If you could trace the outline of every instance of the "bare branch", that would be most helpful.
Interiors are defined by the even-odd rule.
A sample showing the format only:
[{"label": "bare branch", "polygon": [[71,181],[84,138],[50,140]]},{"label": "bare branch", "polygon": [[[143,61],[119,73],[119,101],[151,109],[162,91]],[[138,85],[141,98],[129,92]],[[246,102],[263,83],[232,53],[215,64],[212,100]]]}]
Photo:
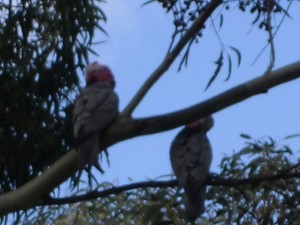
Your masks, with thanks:
[{"label": "bare branch", "polygon": [[[284,21],[286,17],[292,18],[291,17],[288,13],[289,10],[293,2],[294,1],[290,1],[286,9],[282,8],[277,2],[273,1],[274,4],[284,12],[284,14],[282,18],[279,23],[279,24],[276,28],[274,33],[272,33],[272,39],[274,40],[275,37]],[[260,57],[268,46],[269,45],[269,41],[262,49],[260,52],[251,64],[253,66]],[[274,68],[270,66],[272,63],[272,59],[271,59],[268,67],[265,74],[269,74],[267,73],[271,71],[268,71],[270,67],[271,69]],[[275,48],[273,45],[274,55],[275,56]],[[272,45],[271,47],[271,55],[272,53]],[[274,58],[274,64],[275,62],[275,57]],[[269,35],[270,37],[270,32]]]},{"label": "bare branch", "polygon": [[134,190],[140,188],[160,188],[173,187],[177,185],[177,180],[171,180],[167,181],[148,181],[135,183],[118,187],[114,187],[106,190],[100,191],[95,190],[86,194],[82,195],[63,198],[50,198],[46,200],[45,201],[43,205],[57,205],[75,203],[80,201],[84,201],[96,199],[96,198],[108,196],[114,194],[114,195],[122,193],[127,191]]},{"label": "bare branch", "polygon": [[[116,121],[104,134],[101,144],[101,150],[118,142],[134,137],[143,135],[156,133],[172,129],[205,116],[212,114],[260,93],[265,93],[271,88],[289,81],[296,79],[300,77],[300,61],[295,63],[271,72],[269,76],[260,75],[259,77],[244,83],[213,97],[203,102],[179,111],[163,115],[141,119],[132,119]],[[45,202],[45,198],[50,192],[73,174],[76,170],[76,160],[77,154],[75,150],[72,150],[56,162],[46,171],[40,176],[35,178],[31,181],[14,191],[0,195],[0,215],[19,210],[26,209],[39,205],[41,205]]]},{"label": "bare branch", "polygon": [[274,40],[274,36],[272,30],[273,30],[271,20],[271,15],[272,9],[274,6],[274,1],[272,0],[268,0],[266,1],[267,7],[267,20],[266,18],[267,27],[268,37],[269,35],[268,41],[270,45],[270,62],[265,73],[265,75],[269,75],[269,74],[272,70],[274,66],[275,62],[275,51]]},{"label": "bare branch", "polygon": [[[118,187],[108,188],[110,189],[99,191],[95,190],[86,194],[82,195],[75,196],[62,198],[50,198],[44,201],[43,205],[54,205],[69,204],[78,202],[83,201],[93,200],[97,198],[104,197],[111,195],[116,195],[124,192],[141,188],[161,188],[174,187],[178,185],[177,180],[169,180],[167,181],[149,181],[133,183],[131,184]],[[264,182],[267,182],[279,180],[283,180],[296,178],[300,178],[300,172],[289,173],[289,171],[299,167],[299,162],[293,166],[289,168],[278,172],[274,175],[265,175],[255,176],[247,178],[238,179],[234,178],[223,178],[218,176],[212,175],[209,176],[206,182],[207,185],[216,186],[229,186],[252,185],[256,186]]]},{"label": "bare branch", "polygon": [[[260,75],[256,78],[241,84],[200,103],[184,109],[167,114],[147,118],[124,121],[123,124],[122,129],[116,124],[109,129],[104,139],[109,140],[113,142],[122,140],[141,135],[151,134],[172,129],[188,123],[200,118],[207,116],[219,111],[253,96],[258,94],[267,93],[269,89],[283,83],[296,79],[300,77],[300,61],[287,66],[271,72],[269,76]],[[111,140],[111,136],[117,139],[115,140]]]},{"label": "bare branch", "polygon": [[236,179],[232,178],[226,179],[219,177],[211,178],[207,183],[212,186],[230,186],[249,185],[258,185],[263,182],[267,182],[284,179],[285,180],[287,179],[300,178],[300,173],[298,172],[295,173],[287,174],[280,173],[275,175],[273,175],[257,176],[248,178],[240,179]]},{"label": "bare branch", "polygon": [[190,42],[204,25],[206,21],[213,12],[224,0],[213,0],[202,10],[198,17],[191,26],[185,33],[174,48],[167,54],[165,58],[162,62],[150,76],[138,91],[133,98],[125,108],[121,115],[123,117],[129,117],[146,94],[155,83],[168,69],[172,64],[182,50],[186,45],[186,44]]}]

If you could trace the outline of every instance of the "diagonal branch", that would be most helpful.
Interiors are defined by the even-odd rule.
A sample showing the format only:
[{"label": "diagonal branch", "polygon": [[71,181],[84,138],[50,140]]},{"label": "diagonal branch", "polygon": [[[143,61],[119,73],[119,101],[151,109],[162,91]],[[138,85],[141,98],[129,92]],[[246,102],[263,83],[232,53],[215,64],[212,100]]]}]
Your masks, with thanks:
[{"label": "diagonal branch", "polygon": [[[271,88],[295,79],[300,78],[300,61],[297,62],[274,71],[267,76],[260,75],[259,77],[239,85],[209,99],[193,106],[174,112],[168,114],[141,119],[132,120],[134,119],[116,121],[103,135],[101,150],[118,142],[134,137],[166,131],[208,115],[212,114],[258,94],[265,93]],[[77,154],[75,150],[72,150],[60,159],[41,175],[14,191],[0,195],[0,215],[19,210],[31,208],[38,205],[42,205],[46,196],[55,188],[72,175],[76,170],[76,160]]]},{"label": "diagonal branch", "polygon": [[[112,141],[112,143],[139,135],[143,135],[157,133],[163,131],[169,130],[188,123],[198,119],[212,114],[258,94],[267,93],[269,89],[276,86],[300,77],[300,61],[297,62],[271,72],[268,76],[261,75],[251,80],[234,87],[209,99],[202,102],[181,110],[166,114],[147,118],[124,121],[121,131],[119,126],[112,126],[106,134],[105,139]],[[116,140],[109,139],[113,136]],[[118,135],[112,135],[117,133]]]},{"label": "diagonal branch", "polygon": [[129,117],[150,89],[155,83],[168,69],[172,64],[177,57],[185,46],[190,42],[204,25],[206,21],[209,17],[214,11],[224,0],[213,0],[203,9],[198,17],[191,26],[185,33],[174,48],[167,54],[165,58],[162,62],[141,87],[133,98],[125,108],[121,115],[123,117]]}]

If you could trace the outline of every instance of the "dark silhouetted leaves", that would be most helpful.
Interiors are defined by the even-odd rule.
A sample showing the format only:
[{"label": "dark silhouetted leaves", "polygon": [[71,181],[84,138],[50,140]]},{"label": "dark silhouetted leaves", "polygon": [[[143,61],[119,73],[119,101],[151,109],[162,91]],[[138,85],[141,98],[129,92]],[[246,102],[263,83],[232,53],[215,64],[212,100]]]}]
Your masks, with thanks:
[{"label": "dark silhouetted leaves", "polygon": [[223,61],[224,59],[223,55],[223,51],[222,51],[219,56],[218,60],[216,61],[215,62],[215,63],[217,66],[213,75],[208,82],[208,83],[205,89],[206,90],[208,89],[217,77],[219,74],[223,65]]},{"label": "dark silhouetted leaves", "polygon": [[71,105],[79,86],[79,79],[78,72],[82,73],[82,69],[88,60],[88,56],[96,28],[103,30],[100,24],[107,19],[98,5],[100,1],[91,0],[87,1],[74,0],[74,1],[27,0],[25,1],[1,1],[0,6],[0,66],[1,70],[0,77],[0,187],[0,193],[10,191],[36,176],[66,152],[72,141]]}]

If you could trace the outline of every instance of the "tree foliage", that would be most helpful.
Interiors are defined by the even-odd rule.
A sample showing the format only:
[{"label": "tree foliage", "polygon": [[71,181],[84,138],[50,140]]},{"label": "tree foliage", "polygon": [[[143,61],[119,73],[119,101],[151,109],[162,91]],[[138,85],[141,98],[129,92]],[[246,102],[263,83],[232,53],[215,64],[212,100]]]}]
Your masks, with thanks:
[{"label": "tree foliage", "polygon": [[[271,51],[270,64],[267,72],[270,72],[274,65],[275,57],[275,52],[273,40],[281,25],[285,17],[290,17],[288,13],[292,1],[285,1],[285,2],[273,0],[240,0],[236,1],[222,1],[222,5],[221,10],[218,11],[217,16],[212,16],[211,19],[212,24],[217,36],[224,23],[226,11],[237,8],[243,12],[253,14],[253,20],[252,24],[257,26],[259,29],[263,29],[268,33],[269,39],[267,45],[271,45]],[[165,9],[167,14],[172,14],[173,17],[174,31],[171,44],[170,49],[177,39],[180,39],[184,34],[193,24],[196,19],[207,7],[213,1],[191,0],[149,0],[144,4],[154,3],[158,3]],[[230,78],[232,70],[232,52],[237,58],[237,65],[240,65],[242,53],[234,47],[225,45],[222,41],[221,37],[218,38],[222,47],[219,58],[216,61],[216,69],[214,73],[211,77],[206,87],[207,90],[212,83],[218,76],[225,63],[227,64],[228,70],[228,74],[226,80]],[[207,25],[203,25],[193,37],[191,38],[179,65],[179,71],[183,66],[187,66],[190,50],[193,44],[197,44],[202,36]],[[227,57],[222,56],[225,51]],[[231,11],[232,14],[237,12]]]},{"label": "tree foliage", "polygon": [[[50,192],[74,173],[74,150],[71,150],[72,140],[71,114],[73,97],[78,90],[80,81],[78,74],[88,61],[94,39],[94,32],[98,29],[105,33],[100,24],[107,19],[98,4],[103,0],[73,1],[25,0],[21,1],[3,0],[0,4],[1,15],[0,20],[0,107],[0,202],[8,196],[12,197],[8,209],[0,204],[0,213],[25,209],[14,216],[17,224],[187,224],[182,203],[182,190],[178,188],[175,180],[167,181],[151,181],[143,183],[135,183],[125,187],[116,187],[109,183],[100,183],[94,191],[75,189],[75,196],[63,198]],[[174,29],[168,54],[161,64],[153,73],[121,114],[120,118],[103,136],[105,140],[101,143],[104,147],[140,135],[155,133],[176,127],[197,118],[211,114],[282,83],[299,77],[299,67],[293,64],[285,69],[273,71],[273,76],[262,76],[187,109],[160,116],[134,120],[131,115],[146,93],[173,63],[180,53],[184,53],[178,69],[187,64],[191,47],[200,40],[206,28],[205,24],[210,17],[217,35],[224,21],[223,9],[228,10],[237,6],[241,11],[255,14],[253,23],[268,32],[271,49],[270,72],[274,63],[273,40],[281,21],[274,31],[273,21],[277,15],[288,16],[288,7],[284,8],[279,1],[267,0],[231,1],[213,0],[209,1],[189,0],[151,0],[146,3],[158,3],[174,17]],[[194,223],[199,224],[290,224],[299,221],[299,188],[300,168],[293,152],[289,147],[277,144],[272,138],[256,140],[247,135],[242,136],[248,138],[247,146],[233,155],[224,157],[220,164],[220,171],[207,179],[208,189],[207,212]],[[229,71],[226,80],[230,78],[232,65],[231,54],[235,54],[239,66],[243,55],[235,47],[222,44],[222,48],[216,63],[215,72],[208,82],[207,89],[214,82],[227,59]],[[14,203],[25,199],[31,203],[13,208]],[[69,167],[67,172],[58,169],[63,168],[63,161]],[[214,12],[221,4],[221,11],[214,17]],[[32,195],[31,188],[41,190]],[[7,222],[8,217],[3,217],[1,222]],[[217,17],[219,23],[216,29]],[[68,154],[61,156],[69,150]],[[36,206],[35,210],[29,209]]]},{"label": "tree foliage", "polygon": [[[194,224],[296,224],[299,219],[299,192],[298,187],[300,180],[300,164],[295,160],[296,156],[288,146],[280,144],[270,138],[258,139],[260,140],[249,139],[244,148],[230,156],[224,157],[220,164],[220,172],[210,175],[206,211]],[[53,206],[40,208],[39,217],[34,214],[27,217],[27,224],[97,224],[101,225],[110,224],[161,224],[178,225],[190,223],[185,218],[185,213],[182,200],[183,191],[175,185],[168,187],[151,187],[134,189],[116,194],[111,194],[92,201],[85,201],[61,207]],[[109,183],[104,183],[98,186],[98,190],[108,190],[114,186]],[[281,179],[272,179],[279,174],[283,175]],[[296,177],[289,177],[292,173]]]},{"label": "tree foliage", "polygon": [[94,1],[50,1],[46,0],[40,1],[31,0],[13,1],[9,0],[0,2],[0,65],[1,69],[0,80],[0,118],[0,183],[0,193],[15,189],[40,173],[68,150],[72,140],[70,117],[70,102],[79,86],[79,78],[77,72],[82,70],[87,61],[96,28],[101,28],[100,23],[106,19],[104,14]]},{"label": "tree foliage", "polygon": [[[249,183],[243,185],[225,186],[217,186],[210,189],[209,194],[210,199],[208,212],[210,219],[222,220],[226,224],[295,224],[299,219],[297,213],[299,210],[299,203],[295,197],[299,191],[298,188],[300,167],[292,150],[287,146],[282,146],[271,138],[258,140],[250,140],[244,148],[230,157],[224,157],[220,164],[221,170],[218,176],[225,178],[243,179],[248,178],[254,178]],[[284,177],[287,179],[271,179],[272,176],[281,174],[286,175],[294,173],[296,177]],[[257,180],[255,178],[261,178],[265,176],[265,179]]]}]

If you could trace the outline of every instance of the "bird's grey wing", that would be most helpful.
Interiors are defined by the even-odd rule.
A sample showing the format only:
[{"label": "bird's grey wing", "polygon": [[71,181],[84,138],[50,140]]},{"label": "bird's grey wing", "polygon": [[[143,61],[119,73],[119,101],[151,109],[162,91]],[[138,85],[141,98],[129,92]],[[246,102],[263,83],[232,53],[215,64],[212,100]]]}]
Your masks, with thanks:
[{"label": "bird's grey wing", "polygon": [[73,113],[74,129],[74,137],[77,138],[85,137],[85,136],[102,130],[117,116],[118,112],[118,97],[112,88],[99,88],[96,84],[83,90],[77,100],[75,104]]},{"label": "bird's grey wing", "polygon": [[183,130],[176,136],[171,145],[170,152],[170,159],[173,170],[174,173],[177,178],[179,184],[183,187],[184,185],[187,181],[188,177],[188,173],[186,163],[187,152],[188,152],[186,140],[185,139],[187,138]]},{"label": "bird's grey wing", "polygon": [[196,135],[191,138],[189,142],[189,147],[188,147],[190,150],[188,155],[187,156],[187,165],[189,169],[191,180],[192,178],[196,184],[200,185],[205,182],[206,179],[209,173],[210,167],[212,160],[212,150],[210,142],[206,135],[207,134],[201,134],[200,136]]}]

